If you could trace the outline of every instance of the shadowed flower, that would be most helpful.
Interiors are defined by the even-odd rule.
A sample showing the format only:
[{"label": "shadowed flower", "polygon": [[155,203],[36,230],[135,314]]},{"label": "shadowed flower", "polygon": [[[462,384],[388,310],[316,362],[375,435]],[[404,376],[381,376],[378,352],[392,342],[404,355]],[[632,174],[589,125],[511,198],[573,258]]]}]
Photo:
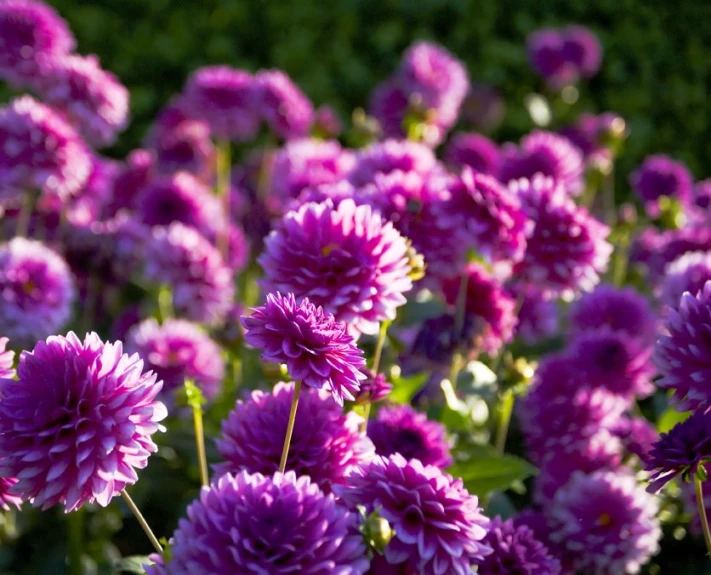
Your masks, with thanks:
[{"label": "shadowed flower", "polygon": [[163,427],[157,423],[167,416],[165,405],[154,400],[161,387],[153,373],[143,373],[143,363],[138,357],[124,354],[121,343],[103,343],[95,333],[87,334],[83,342],[71,331],[67,336],[53,336],[36,344],[32,352],[22,352],[18,367],[18,380],[0,379],[0,473],[5,477],[17,477],[19,482],[9,491],[45,509],[62,502],[67,512],[93,501],[105,506],[127,486],[137,481],[136,470],[146,466],[149,455],[157,450],[150,436]]},{"label": "shadowed flower", "polygon": [[684,207],[688,206],[692,200],[693,182],[691,174],[683,163],[676,161],[665,155],[647,156],[639,168],[630,175],[629,180],[631,186],[642,201],[648,214],[653,217],[659,216],[661,211],[659,200],[664,197],[676,200]]},{"label": "shadowed flower", "polygon": [[523,289],[522,301],[518,313],[518,321],[514,336],[528,345],[535,345],[542,341],[556,336],[559,332],[559,312],[557,303],[555,299],[540,291],[534,286],[515,287],[507,288],[511,296],[517,299]]},{"label": "shadowed flower", "polygon": [[705,252],[688,252],[669,264],[666,268],[659,298],[661,305],[677,308],[684,293],[688,292],[694,296],[703,288],[707,281],[711,280],[711,251]]},{"label": "shadowed flower", "polygon": [[469,167],[476,173],[486,174],[497,177],[501,161],[501,153],[497,144],[481,134],[460,132],[453,135],[448,144],[445,153],[445,161],[450,165],[458,168]]},{"label": "shadowed flower", "polygon": [[187,120],[170,129],[159,126],[151,135],[150,146],[155,152],[155,168],[158,173],[168,175],[181,171],[188,171],[204,182],[210,182],[214,176],[216,162],[215,157],[215,147],[210,137],[210,131],[206,123],[199,121]]},{"label": "shadowed flower", "polygon": [[426,176],[441,169],[432,150],[425,145],[410,141],[401,141],[389,139],[375,144],[358,151],[354,168],[348,177],[355,186],[363,186],[374,181],[377,173],[386,175],[396,171],[405,172],[415,172],[422,176]]},{"label": "shadowed flower", "polygon": [[314,111],[312,103],[287,74],[279,70],[262,70],[255,75],[254,96],[258,113],[262,117],[270,129],[276,136],[286,140],[306,136],[314,120]]},{"label": "shadowed flower", "polygon": [[648,453],[654,444],[659,438],[659,434],[654,425],[643,417],[632,417],[624,416],[612,427],[612,433],[621,440],[624,448],[627,453],[637,456],[640,460],[645,461]]}]

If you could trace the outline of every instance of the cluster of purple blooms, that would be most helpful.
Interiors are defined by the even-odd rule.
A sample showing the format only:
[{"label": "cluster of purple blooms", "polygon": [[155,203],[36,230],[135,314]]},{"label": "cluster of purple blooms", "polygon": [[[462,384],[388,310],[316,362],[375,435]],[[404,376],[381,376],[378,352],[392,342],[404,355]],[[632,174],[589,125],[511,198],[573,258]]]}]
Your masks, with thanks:
[{"label": "cluster of purple blooms", "polygon": [[[408,48],[394,74],[374,90],[369,110],[378,128],[372,143],[350,150],[336,140],[343,126],[330,108],[319,108],[280,70],[245,71],[219,65],[198,69],[160,113],[142,145],[121,162],[104,158],[94,149],[110,145],[128,121],[128,90],[92,56],[77,56],[71,31],[52,9],[36,0],[6,0],[0,4],[0,76],[18,95],[0,110],[0,233],[0,306],[0,506],[78,509],[93,502],[106,506],[136,480],[157,448],[151,435],[202,411],[185,398],[195,386],[209,409],[226,395],[237,361],[260,352],[259,379],[226,399],[232,408],[220,425],[213,475],[181,519],[164,554],[153,555],[148,574],[249,573],[480,575],[636,574],[660,550],[660,491],[676,477],[702,486],[711,454],[711,194],[708,180],[696,183],[684,165],[664,155],[649,156],[628,178],[647,222],[632,234],[624,217],[616,230],[629,234],[631,273],[617,276],[628,246],[616,241],[595,197],[592,174],[609,177],[627,126],[616,114],[584,115],[558,132],[533,131],[514,143],[498,143],[479,133],[451,132],[485,90],[470,83],[465,65],[439,45],[421,41]],[[466,443],[486,441],[488,422],[477,423],[468,391],[456,388],[461,369],[486,365],[498,389],[494,399],[521,395],[513,411],[527,457],[538,469],[528,507],[507,518],[488,515],[486,495],[449,471],[479,465]],[[603,52],[594,34],[580,26],[537,31],[527,41],[533,67],[556,90],[597,73]],[[639,407],[658,391],[689,417],[661,435]],[[404,372],[428,376],[420,395],[432,409],[428,413],[403,400]],[[513,353],[529,356],[531,373],[512,385]],[[231,165],[233,145],[266,141]],[[645,290],[622,285],[634,273],[645,274]],[[254,389],[260,382],[279,379],[270,389]],[[428,307],[428,317],[417,319],[417,306]]]}]

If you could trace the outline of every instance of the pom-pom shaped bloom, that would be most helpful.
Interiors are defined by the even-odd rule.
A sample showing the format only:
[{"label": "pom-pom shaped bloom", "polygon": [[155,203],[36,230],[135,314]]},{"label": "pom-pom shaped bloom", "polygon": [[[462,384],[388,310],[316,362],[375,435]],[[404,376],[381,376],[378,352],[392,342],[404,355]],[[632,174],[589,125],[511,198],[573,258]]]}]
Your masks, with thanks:
[{"label": "pom-pom shaped bloom", "polygon": [[145,249],[145,260],[144,275],[152,284],[169,286],[172,290],[173,306],[177,313],[191,320],[203,323],[213,323],[222,319],[230,309],[235,293],[231,270],[225,263],[217,249],[195,229],[175,221],[169,227],[154,227],[151,238],[147,242]]},{"label": "pom-pom shaped bloom", "polygon": [[651,308],[647,299],[632,288],[620,288],[610,285],[602,284],[597,286],[592,292],[586,293],[572,305],[568,316],[569,330],[572,336],[603,328],[622,333],[645,344],[653,344],[657,334],[657,319]]},{"label": "pom-pom shaped bloom", "polygon": [[481,134],[473,133],[455,133],[449,142],[445,154],[445,160],[449,165],[459,168],[468,166],[476,173],[497,176],[501,160],[501,153],[496,143]]},{"label": "pom-pom shaped bloom", "polygon": [[[377,85],[372,93],[368,107],[369,113],[377,122],[377,126],[382,136],[386,138],[404,139],[407,135],[405,131],[405,120],[409,113],[410,103],[407,95],[396,79],[390,78]],[[420,118],[426,128],[422,134],[423,143],[434,146],[441,142],[443,134],[425,118]]]},{"label": "pom-pom shaped bloom", "polygon": [[7,349],[8,337],[0,337],[0,378],[5,378],[9,379],[14,377],[15,371],[13,368],[14,355],[15,355],[13,351]]},{"label": "pom-pom shaped bloom", "polygon": [[[465,307],[466,313],[472,321],[480,324],[476,326],[481,332],[483,349],[492,356],[504,345],[512,339],[517,320],[515,313],[515,300],[507,294],[502,285],[486,271],[482,264],[472,263],[466,267],[466,292]],[[442,281],[442,288],[447,304],[455,307],[462,281],[461,277],[453,277]]]},{"label": "pom-pom shaped bloom", "polygon": [[478,564],[478,575],[558,575],[562,572],[560,562],[551,554],[546,546],[537,539],[533,531],[525,525],[515,525],[513,520],[504,521],[498,516],[492,519],[489,532],[484,540],[494,551]]},{"label": "pom-pom shaped bloom", "polygon": [[655,362],[663,377],[656,382],[660,387],[673,391],[672,398],[680,411],[701,409],[706,411],[711,403],[711,337],[711,281],[708,281],[700,292],[694,296],[687,292],[683,295],[678,308],[670,309],[664,323],[667,333],[658,339],[655,349]]},{"label": "pom-pom shaped bloom", "polygon": [[224,66],[212,66],[201,68],[194,72],[187,81],[183,94],[182,105],[187,114],[208,124],[211,132],[216,138],[225,140],[248,141],[255,137],[259,128],[259,118],[254,94],[255,80],[249,72]]},{"label": "pom-pom shaped bloom", "polygon": [[659,299],[661,304],[671,307],[677,307],[684,293],[688,292],[692,295],[696,295],[711,278],[711,251],[707,252],[688,252],[669,264],[666,269]]},{"label": "pom-pom shaped bloom", "polygon": [[450,452],[450,445],[447,439],[445,427],[438,422],[429,420],[425,413],[419,413],[407,405],[392,407],[384,407],[379,410],[376,418],[368,423],[368,437],[373,441],[377,455],[388,456],[398,453],[406,459],[418,459],[425,465],[433,465],[443,469],[449,466],[453,461]]},{"label": "pom-pom shaped bloom", "polygon": [[441,169],[433,151],[425,145],[410,141],[399,141],[391,139],[376,143],[357,152],[355,167],[348,177],[355,186],[362,186],[374,181],[376,174],[388,174],[395,171],[404,172],[415,172],[422,176],[426,176]]},{"label": "pom-pom shaped bloom", "polygon": [[69,267],[63,258],[40,242],[17,237],[4,244],[0,244],[0,330],[18,345],[30,346],[35,342],[57,332],[70,318],[75,297],[74,283]]},{"label": "pom-pom shaped bloom", "polygon": [[641,199],[648,214],[653,217],[660,216],[660,199],[664,197],[676,200],[683,206],[688,206],[692,201],[693,182],[692,177],[686,166],[682,163],[660,154],[646,157],[640,167],[631,174],[629,179],[631,187]]},{"label": "pom-pom shaped bloom", "polygon": [[661,531],[656,515],[658,508],[657,500],[640,486],[633,475],[619,472],[601,471],[588,475],[577,471],[568,483],[557,492],[548,509],[551,540],[557,543],[570,558],[575,570],[593,575],[617,575],[638,573],[643,565],[658,551]]},{"label": "pom-pom shaped bloom", "polygon": [[306,136],[314,120],[314,112],[312,103],[287,74],[279,70],[262,70],[255,76],[254,95],[258,114],[262,117],[272,132],[277,136],[286,140]]},{"label": "pom-pom shaped bloom", "polygon": [[511,184],[511,189],[520,195],[525,213],[535,224],[532,231],[528,236],[524,260],[514,266],[514,273],[519,280],[554,294],[561,294],[567,297],[580,290],[589,291],[599,282],[599,274],[606,270],[613,246],[606,240],[609,231],[608,227],[590,215],[588,211],[563,195],[559,186],[551,179],[538,176],[531,180],[521,179]]},{"label": "pom-pom shaped bloom", "polygon": [[476,173],[469,168],[465,168],[459,177],[453,177],[446,187],[449,195],[447,200],[436,204],[434,209],[438,215],[437,225],[450,231],[464,244],[476,250],[478,254],[494,262],[504,261],[511,262],[519,261],[523,258],[526,245],[526,233],[532,227],[522,209],[518,198],[493,177]]},{"label": "pom-pom shaped bloom", "polygon": [[160,326],[155,319],[148,319],[133,327],[128,333],[126,347],[129,352],[136,353],[144,360],[146,368],[156,373],[158,379],[163,381],[162,394],[168,404],[172,403],[174,391],[182,388],[186,379],[192,380],[209,400],[218,394],[224,374],[225,367],[221,349],[198,325],[179,319],[168,319]]},{"label": "pom-pom shaped bloom", "polygon": [[149,574],[168,573],[172,575],[258,573],[281,575],[296,573],[308,575],[363,575],[368,571],[369,562],[362,536],[358,531],[359,515],[342,507],[332,495],[326,495],[306,476],[297,478],[293,472],[267,477],[243,472],[233,476],[225,475],[201,491],[200,498],[188,507],[186,518],[181,519],[172,539],[171,557],[165,568],[149,568]]},{"label": "pom-pom shaped bloom", "polygon": [[215,159],[216,151],[211,139],[208,125],[200,121],[187,120],[170,129],[159,126],[151,136],[150,145],[155,153],[155,168],[158,173],[168,175],[181,171],[190,172],[204,182],[209,182],[213,177],[216,163]]},{"label": "pom-pom shaped bloom", "polygon": [[32,352],[22,352],[18,367],[18,380],[0,379],[0,474],[20,479],[10,491],[45,509],[61,502],[69,512],[93,500],[103,506],[128,485],[137,481],[136,469],[145,467],[149,455],[157,450],[150,436],[162,427],[158,424],[167,414],[164,404],[154,400],[161,387],[152,373],[143,373],[143,363],[138,357],[124,354],[121,343],[103,343],[95,333],[87,334],[83,342],[71,331],[67,336],[53,336],[36,344]]},{"label": "pom-pom shaped bloom", "polygon": [[129,112],[129,92],[112,73],[101,69],[98,57],[90,56],[69,55],[50,60],[41,70],[41,78],[37,80],[38,90],[43,100],[54,108],[63,112],[89,143],[96,147],[111,145],[115,141],[117,134],[127,127]]},{"label": "pom-pom shaped bloom", "polygon": [[561,128],[560,133],[567,138],[582,151],[587,165],[608,170],[613,159],[615,145],[626,138],[628,132],[625,120],[613,112],[607,112],[599,115],[582,114],[577,118],[574,124]]},{"label": "pom-pom shaped bloom", "polygon": [[519,147],[509,145],[504,147],[499,179],[504,183],[523,178],[532,179],[537,173],[549,177],[561,184],[566,192],[571,195],[577,195],[583,191],[583,159],[580,150],[565,137],[551,132],[539,131],[534,131],[523,138]]},{"label": "pom-pom shaped bloom", "polygon": [[692,480],[700,467],[711,459],[711,414],[698,411],[685,420],[677,424],[667,433],[662,433],[647,455],[645,462],[645,468],[650,474],[650,483],[648,491],[655,493],[675,477],[680,476],[686,481]]},{"label": "pom-pom shaped bloom", "polygon": [[133,208],[135,199],[140,191],[155,176],[155,155],[153,151],[144,149],[132,150],[127,157],[113,181],[112,193],[109,204],[106,208],[106,216],[112,216],[122,209],[127,208]]},{"label": "pom-pom shaped bloom", "polygon": [[708,215],[709,210],[711,207],[711,177],[704,180],[696,182],[693,189],[693,196],[694,204]]},{"label": "pom-pom shaped bloom", "polygon": [[598,39],[592,31],[585,27],[580,25],[570,25],[562,29],[563,41],[562,51],[566,61],[574,65],[577,69],[582,77],[590,77],[596,74],[600,67],[602,59],[602,48]]},{"label": "pom-pom shaped bloom", "polygon": [[265,305],[254,309],[252,315],[242,318],[246,342],[263,351],[262,358],[267,361],[286,364],[291,377],[310,387],[330,391],[337,402],[342,406],[344,399],[355,400],[354,394],[358,393],[361,381],[367,378],[360,370],[365,366],[365,361],[353,338],[346,331],[346,326],[331,315],[305,298],[297,303],[293,294],[283,295],[279,292],[268,294]]},{"label": "pom-pom shaped bloom", "polygon": [[559,314],[557,302],[546,294],[531,286],[524,286],[508,290],[516,300],[519,294],[523,291],[515,333],[516,338],[520,339],[528,345],[534,345],[543,340],[551,338],[559,333]]},{"label": "pom-pom shaped bloom", "polygon": [[277,229],[270,234],[265,243],[265,251],[258,260],[265,272],[263,283],[264,290],[292,293],[298,298],[308,297],[314,304],[322,306],[356,333],[376,333],[379,321],[395,319],[397,307],[405,303],[404,293],[412,288],[407,242],[390,223],[386,221],[368,205],[356,206],[353,200],[347,199],[335,207],[331,201],[320,203],[308,203],[285,215]]},{"label": "pom-pom shaped bloom", "polygon": [[367,369],[363,371],[367,378],[361,382],[360,392],[356,398],[356,402],[360,404],[373,403],[381,402],[389,396],[394,386],[387,381],[385,374],[381,373],[375,374],[371,371]]},{"label": "pom-pom shaped bloom", "polygon": [[73,50],[76,43],[65,21],[47,4],[31,0],[6,0],[0,4],[0,77],[16,86],[22,86],[35,79],[41,64],[47,60],[67,54]]},{"label": "pom-pom shaped bloom", "polygon": [[[306,388],[301,390],[287,462],[287,470],[295,472],[297,476],[307,475],[326,492],[330,492],[332,485],[343,483],[347,474],[352,467],[370,461],[375,454],[372,442],[359,431],[363,418],[352,411],[345,414],[327,391]],[[278,383],[271,392],[259,390],[252,392],[247,400],[238,400],[234,409],[222,423],[222,436],[216,442],[218,451],[225,461],[215,467],[218,473],[235,473],[242,470],[271,474],[279,469],[280,458],[295,386],[290,383]]]},{"label": "pom-pom shaped bloom", "polygon": [[651,449],[654,443],[659,439],[659,435],[654,425],[643,417],[632,417],[624,416],[615,424],[611,431],[614,435],[620,439],[625,450],[628,454],[632,454],[645,461],[648,453]]},{"label": "pom-pom shaped bloom", "polygon": [[25,193],[37,191],[48,197],[65,201],[80,191],[89,177],[92,169],[91,157],[83,141],[62,116],[49,107],[36,101],[31,96],[23,96],[11,101],[6,107],[0,108],[0,199],[16,198]]},{"label": "pom-pom shaped bloom", "polygon": [[[417,460],[408,461],[398,454],[388,457],[377,456],[371,463],[354,469],[346,485],[336,486],[333,491],[350,507],[364,506],[368,512],[378,511],[396,532],[385,548],[384,555],[388,563],[414,573],[453,574],[462,575],[471,573],[471,564],[479,561],[492,550],[482,542],[488,530],[489,520],[482,513],[476,496],[470,495],[463,486],[460,479],[454,479],[433,465],[424,466]],[[390,572],[398,572],[394,566]]]}]

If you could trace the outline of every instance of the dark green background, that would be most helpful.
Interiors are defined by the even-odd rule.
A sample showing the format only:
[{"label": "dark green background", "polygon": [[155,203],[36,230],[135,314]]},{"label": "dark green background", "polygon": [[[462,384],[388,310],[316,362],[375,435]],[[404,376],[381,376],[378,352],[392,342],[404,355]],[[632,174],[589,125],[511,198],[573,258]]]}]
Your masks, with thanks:
[{"label": "dark green background", "polygon": [[605,52],[603,71],[584,88],[581,108],[617,111],[629,121],[633,134],[620,170],[626,174],[646,153],[665,152],[687,162],[697,178],[709,175],[711,125],[705,108],[710,81],[711,3],[706,0],[655,1],[611,0],[511,0],[455,1],[433,0],[97,0],[90,2],[58,0],[51,3],[68,19],[78,39],[80,52],[98,54],[106,67],[118,74],[131,90],[134,122],[112,153],[120,155],[138,144],[156,110],[181,88],[189,71],[209,63],[225,63],[253,70],[266,66],[285,69],[317,104],[332,103],[346,119],[354,107],[364,104],[373,86],[393,70],[403,50],[415,39],[426,38],[441,42],[467,63],[472,79],[487,82],[500,89],[510,109],[503,127],[495,134],[498,139],[515,139],[531,127],[521,103],[528,90],[541,85],[528,66],[524,45],[527,33],[543,25],[561,25],[573,22],[588,25],[601,37]]}]

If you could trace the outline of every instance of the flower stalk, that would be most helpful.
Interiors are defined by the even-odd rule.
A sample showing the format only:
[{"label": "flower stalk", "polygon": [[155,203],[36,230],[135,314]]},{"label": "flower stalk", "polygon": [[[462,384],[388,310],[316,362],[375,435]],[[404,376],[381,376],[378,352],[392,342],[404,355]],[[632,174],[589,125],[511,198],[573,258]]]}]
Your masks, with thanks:
[{"label": "flower stalk", "polygon": [[294,391],[284,443],[280,461],[279,470],[281,474],[285,472],[288,455],[295,421],[296,413],[298,406],[299,396],[301,388],[301,382],[299,379],[295,384]]}]

